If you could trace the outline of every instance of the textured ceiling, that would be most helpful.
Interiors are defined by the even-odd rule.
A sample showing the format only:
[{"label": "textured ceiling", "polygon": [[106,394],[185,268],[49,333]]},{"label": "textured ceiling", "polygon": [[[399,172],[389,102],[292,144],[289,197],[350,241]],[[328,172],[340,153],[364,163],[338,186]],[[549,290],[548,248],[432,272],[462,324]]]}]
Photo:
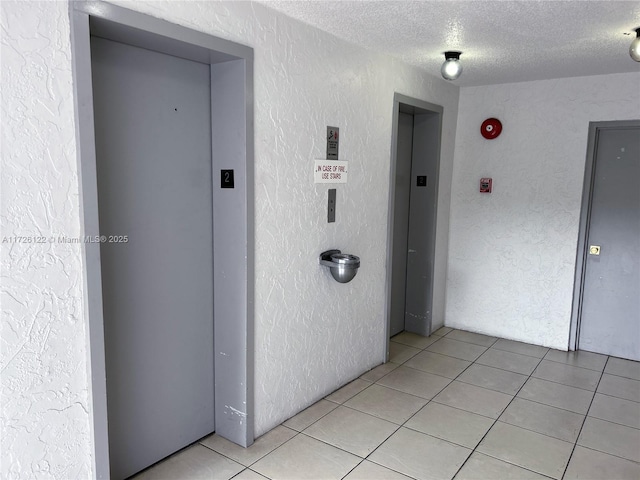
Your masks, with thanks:
[{"label": "textured ceiling", "polygon": [[264,5],[360,46],[389,54],[438,76],[445,50],[462,50],[463,75],[453,82],[461,87],[566,77],[640,71],[640,64],[629,57],[628,48],[635,35],[634,29],[640,26],[640,1],[578,1],[574,0],[472,1],[413,1],[409,0],[347,1],[307,0],[291,1],[263,0]]}]

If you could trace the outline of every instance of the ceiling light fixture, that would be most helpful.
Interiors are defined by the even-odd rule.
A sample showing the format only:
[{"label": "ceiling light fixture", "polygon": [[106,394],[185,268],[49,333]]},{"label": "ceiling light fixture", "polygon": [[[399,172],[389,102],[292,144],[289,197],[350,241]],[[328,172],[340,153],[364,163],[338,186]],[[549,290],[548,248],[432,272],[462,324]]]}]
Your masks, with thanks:
[{"label": "ceiling light fixture", "polygon": [[629,48],[629,53],[632,59],[636,61],[636,62],[640,62],[640,27],[636,29],[635,28],[636,33],[636,37],[632,42]]},{"label": "ceiling light fixture", "polygon": [[454,80],[458,78],[461,74],[463,69],[460,63],[459,59],[462,52],[456,51],[448,51],[444,53],[445,57],[445,62],[442,64],[441,71],[442,76],[447,80]]}]

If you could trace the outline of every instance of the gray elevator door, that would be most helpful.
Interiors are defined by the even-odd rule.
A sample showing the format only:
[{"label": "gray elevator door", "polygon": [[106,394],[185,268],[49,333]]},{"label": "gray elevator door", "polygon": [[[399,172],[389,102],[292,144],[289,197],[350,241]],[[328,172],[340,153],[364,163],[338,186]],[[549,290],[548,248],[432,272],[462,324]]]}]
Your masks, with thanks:
[{"label": "gray elevator door", "polygon": [[[606,128],[598,131],[594,166],[595,170],[587,245],[587,251],[578,347],[586,350],[640,361],[640,128],[620,128],[613,129]],[[590,246],[600,246],[599,255],[589,254]]]},{"label": "gray elevator door", "polygon": [[395,180],[393,247],[391,306],[390,336],[393,336],[405,330],[405,305],[407,282],[407,261],[409,222],[409,213],[411,189],[411,177],[413,138],[413,127],[414,119],[413,115],[400,112],[398,118],[396,167]]},{"label": "gray elevator door", "polygon": [[111,479],[125,478],[156,462],[214,430],[212,205],[210,69],[207,65],[94,37],[91,42],[96,144],[100,233],[108,238],[101,246],[101,261],[104,317],[108,420]]},{"label": "gray elevator door", "polygon": [[433,273],[435,257],[435,238],[437,203],[437,191],[439,156],[440,118],[439,113],[412,108],[413,113],[398,111],[396,164],[395,171],[394,216],[389,335],[392,336],[404,330],[426,336],[431,334],[433,291]]}]

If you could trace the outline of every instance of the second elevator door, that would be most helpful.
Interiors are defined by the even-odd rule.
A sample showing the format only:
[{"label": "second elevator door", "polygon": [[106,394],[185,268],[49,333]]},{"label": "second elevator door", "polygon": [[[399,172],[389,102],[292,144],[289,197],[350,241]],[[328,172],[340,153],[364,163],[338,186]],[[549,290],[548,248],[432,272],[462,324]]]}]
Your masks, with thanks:
[{"label": "second elevator door", "polygon": [[416,108],[409,108],[410,112],[401,110],[398,114],[394,204],[393,249],[391,288],[390,337],[404,330],[422,335],[431,335],[433,299],[436,225],[440,130],[440,113]]},{"label": "second elevator door", "polygon": [[405,330],[405,305],[407,281],[407,261],[411,184],[412,149],[413,141],[413,127],[414,117],[410,114],[400,112],[398,118],[396,163],[395,182],[394,213],[393,258],[391,305],[390,336],[393,336]]},{"label": "second elevator door", "polygon": [[213,299],[213,278],[210,66],[203,64],[95,37],[91,44],[95,123],[100,233],[107,238],[101,249],[109,446],[111,479],[126,478],[191,443],[214,430]]}]

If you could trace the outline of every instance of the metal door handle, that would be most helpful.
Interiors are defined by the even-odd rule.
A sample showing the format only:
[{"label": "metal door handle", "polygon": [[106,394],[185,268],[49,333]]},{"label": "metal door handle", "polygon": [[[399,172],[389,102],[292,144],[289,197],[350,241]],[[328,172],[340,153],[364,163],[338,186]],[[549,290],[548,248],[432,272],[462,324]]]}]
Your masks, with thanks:
[{"label": "metal door handle", "polygon": [[591,245],[589,248],[589,254],[592,255],[598,256],[600,255],[601,247],[598,245]]}]

